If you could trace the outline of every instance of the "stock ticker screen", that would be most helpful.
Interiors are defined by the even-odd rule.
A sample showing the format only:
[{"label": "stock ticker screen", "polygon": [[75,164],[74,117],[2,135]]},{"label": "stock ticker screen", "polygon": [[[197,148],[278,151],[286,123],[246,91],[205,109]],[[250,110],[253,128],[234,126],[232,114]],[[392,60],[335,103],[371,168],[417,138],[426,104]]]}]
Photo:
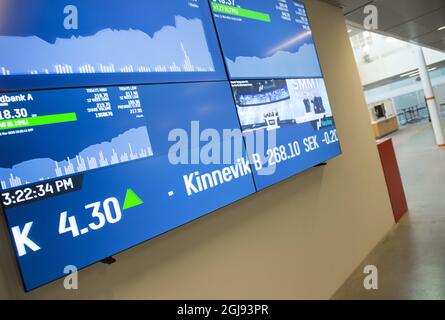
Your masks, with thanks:
[{"label": "stock ticker screen", "polygon": [[304,7],[301,3],[289,0],[254,1],[250,0],[173,0],[165,2],[109,0],[92,2],[85,0],[49,2],[44,0],[0,0],[0,45],[8,50],[0,51],[0,181],[2,205],[25,289],[29,291],[65,276],[66,266],[81,269],[219,209],[336,156],[341,153],[329,100]]}]

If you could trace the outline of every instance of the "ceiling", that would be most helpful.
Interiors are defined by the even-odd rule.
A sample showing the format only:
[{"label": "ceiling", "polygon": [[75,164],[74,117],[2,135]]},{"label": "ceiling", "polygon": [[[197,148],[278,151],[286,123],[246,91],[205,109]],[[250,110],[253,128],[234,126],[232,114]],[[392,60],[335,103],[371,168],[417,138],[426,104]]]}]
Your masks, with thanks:
[{"label": "ceiling", "polygon": [[400,39],[405,40],[443,51],[445,51],[445,29],[438,31],[439,28],[445,26],[445,0],[325,0],[325,1],[341,7],[348,22],[356,26],[363,26],[363,22],[366,16],[364,12],[364,7],[369,4],[375,5],[378,9],[378,31],[382,32]]},{"label": "ceiling", "polygon": [[[406,75],[398,75],[375,82],[364,86],[364,90],[368,90],[380,87],[386,85],[391,84],[398,81],[408,79],[412,77],[408,74],[411,73],[418,72],[418,69],[413,69],[408,72],[404,74]],[[440,62],[433,64],[431,64],[428,66],[430,70],[434,68],[436,69],[445,68],[445,61],[440,61]],[[420,78],[418,78],[418,81],[420,81]],[[416,78],[419,76],[415,76]]]}]

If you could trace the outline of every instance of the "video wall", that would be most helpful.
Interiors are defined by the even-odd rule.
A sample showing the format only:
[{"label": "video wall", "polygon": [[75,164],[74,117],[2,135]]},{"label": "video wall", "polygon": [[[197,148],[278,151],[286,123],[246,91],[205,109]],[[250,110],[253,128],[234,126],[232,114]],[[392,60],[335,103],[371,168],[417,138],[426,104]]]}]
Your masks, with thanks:
[{"label": "video wall", "polygon": [[0,178],[2,204],[25,290],[29,291],[67,275],[67,267],[73,266],[79,270],[201,217],[339,155],[341,151],[333,116],[304,5],[294,0],[172,0],[161,2],[134,0],[130,4],[123,0],[92,1],[0,0],[0,46],[8,50],[0,50]]}]

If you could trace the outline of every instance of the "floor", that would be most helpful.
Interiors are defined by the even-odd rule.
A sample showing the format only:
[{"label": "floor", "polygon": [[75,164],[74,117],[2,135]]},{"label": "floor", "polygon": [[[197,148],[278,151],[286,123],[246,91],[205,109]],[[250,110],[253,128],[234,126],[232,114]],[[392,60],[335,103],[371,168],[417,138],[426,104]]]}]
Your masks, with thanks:
[{"label": "floor", "polygon": [[[393,139],[410,211],[391,232],[372,252],[337,292],[332,299],[445,299],[445,149],[436,149],[433,133],[429,123],[420,123],[406,128],[393,135]],[[364,277],[363,270],[366,265],[375,265],[378,269],[378,290],[365,290],[363,285]]]}]

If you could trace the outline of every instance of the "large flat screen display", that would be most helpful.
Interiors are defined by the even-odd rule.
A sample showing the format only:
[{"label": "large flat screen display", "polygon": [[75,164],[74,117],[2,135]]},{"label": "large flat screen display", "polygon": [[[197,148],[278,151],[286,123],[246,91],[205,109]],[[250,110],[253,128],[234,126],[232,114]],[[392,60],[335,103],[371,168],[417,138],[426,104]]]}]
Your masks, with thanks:
[{"label": "large flat screen display", "polygon": [[269,0],[265,1],[251,0],[210,0],[223,51],[231,79],[303,78],[318,77],[322,76],[316,50],[304,5],[299,2],[291,0]]},{"label": "large flat screen display", "polygon": [[25,289],[29,291],[66,275],[67,267],[81,269],[169,231],[259,191],[340,154],[340,149],[332,111],[304,7],[301,3],[288,0],[255,1],[251,0],[220,1],[192,0],[149,1],[137,0],[129,2],[121,0],[91,1],[0,0],[0,46],[9,49],[0,51],[0,182],[2,206]]},{"label": "large flat screen display", "polygon": [[150,83],[190,81],[224,80],[226,77],[207,2],[203,0],[171,0],[167,1],[123,0],[92,1],[88,0],[62,1],[32,0],[0,0],[0,47],[5,49],[0,50],[0,88],[6,89],[50,88],[68,86],[78,86]]},{"label": "large flat screen display", "polygon": [[[302,3],[291,0],[271,0],[267,1],[247,0],[210,0],[217,30],[232,86],[238,114],[254,169],[255,182],[258,189],[265,188],[335,156],[341,152],[333,116],[305,7]],[[258,150],[257,135],[269,142],[264,150]]]},{"label": "large flat screen display", "polygon": [[[9,102],[7,110],[19,110],[33,116],[20,120],[11,120],[0,132],[0,149],[9,151],[0,160],[0,177],[2,188],[2,198],[18,257],[26,288],[31,289],[62,276],[66,266],[72,265],[79,269],[179,226],[255,192],[253,178],[246,163],[247,157],[242,142],[238,153],[233,143],[232,158],[221,164],[203,163],[194,159],[196,151],[204,149],[208,143],[202,139],[196,139],[194,131],[204,132],[208,130],[223,137],[224,131],[240,127],[233,105],[229,83],[215,82],[83,89],[73,89],[7,94],[1,96],[18,102]],[[107,100],[110,109],[104,113],[98,110],[96,99]],[[221,147],[214,151],[222,154],[225,140],[221,139]]]}]

